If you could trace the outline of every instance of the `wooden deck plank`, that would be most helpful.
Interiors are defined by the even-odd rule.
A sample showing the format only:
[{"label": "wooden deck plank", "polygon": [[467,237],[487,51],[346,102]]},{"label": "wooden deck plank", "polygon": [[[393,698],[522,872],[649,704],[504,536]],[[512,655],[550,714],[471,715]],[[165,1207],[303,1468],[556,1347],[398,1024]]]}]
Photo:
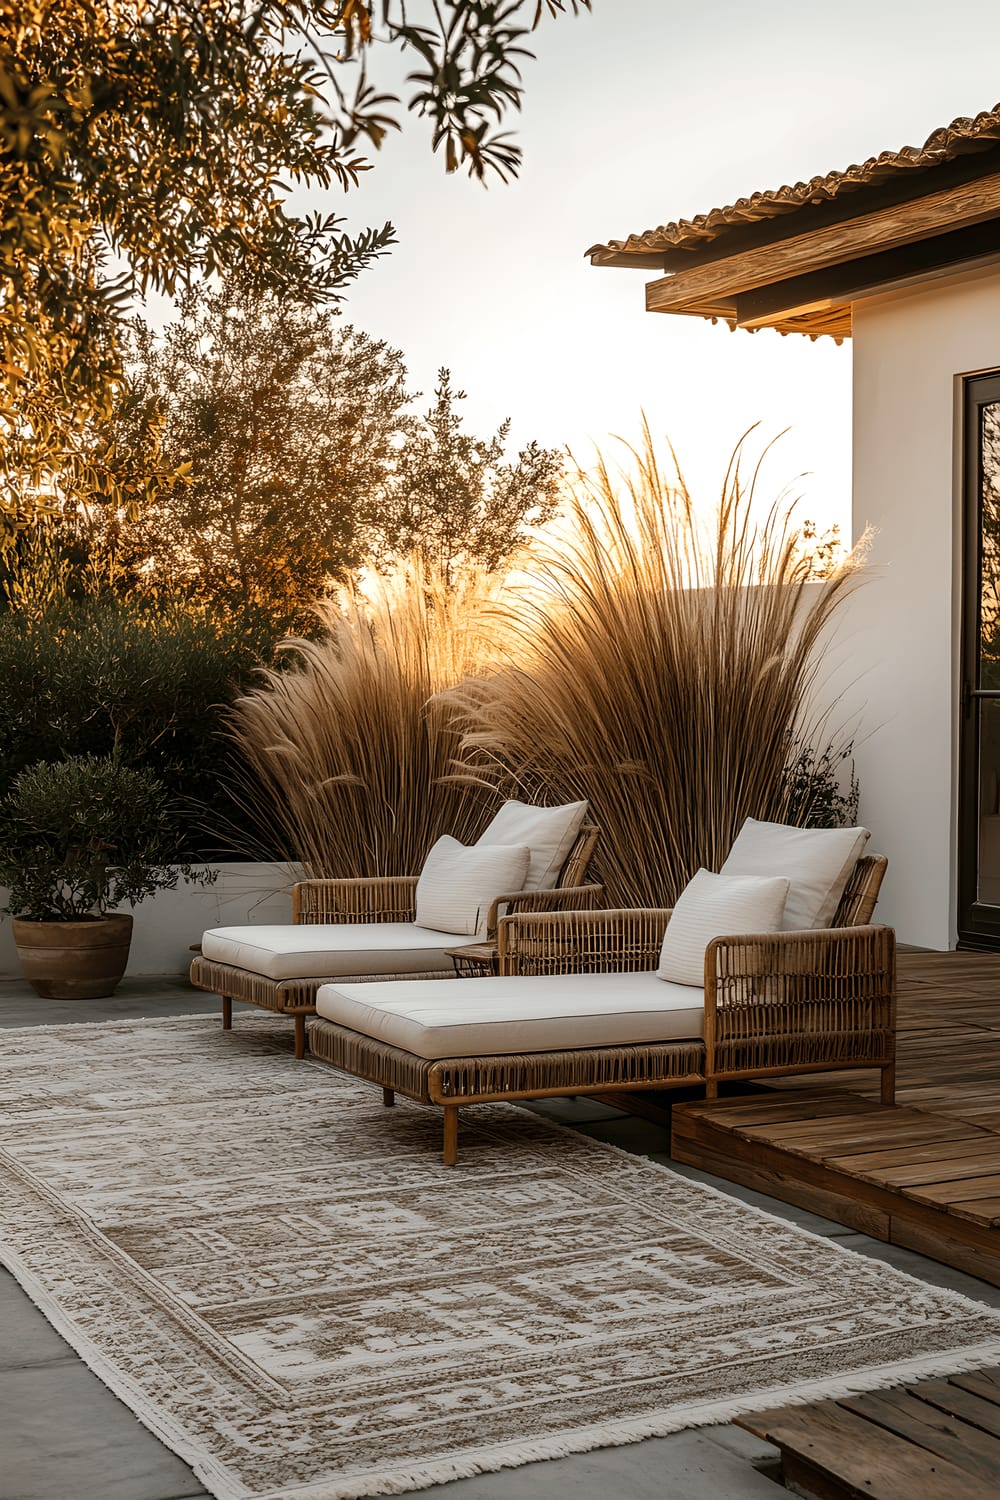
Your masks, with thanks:
[{"label": "wooden deck plank", "polygon": [[961,1382],[964,1377],[956,1377],[948,1381],[921,1382],[909,1388],[912,1395],[943,1412],[1000,1439],[1000,1406],[990,1397],[985,1397],[978,1392],[968,1390]]},{"label": "wooden deck plank", "polygon": [[[936,1162],[954,1160],[971,1163],[973,1170],[980,1170],[974,1164],[979,1161],[1000,1160],[1000,1141],[989,1133],[978,1136],[971,1135],[958,1146],[954,1141],[935,1142],[922,1146],[904,1145],[883,1147],[838,1157],[826,1157],[827,1162],[842,1171],[864,1177],[871,1174],[892,1173],[897,1170],[921,1172],[925,1166],[932,1170]],[[960,1150],[961,1156],[956,1158],[955,1152]]]},{"label": "wooden deck plank", "polygon": [[946,1204],[958,1201],[990,1200],[995,1201],[1000,1190],[1000,1174],[994,1173],[970,1177],[961,1175],[956,1181],[938,1181],[928,1184],[913,1185],[903,1190],[909,1195],[922,1200]]},{"label": "wooden deck plank", "polygon": [[961,1090],[942,1086],[913,1093],[904,1103],[903,1107],[912,1108],[944,1117],[973,1124],[983,1129],[990,1129],[989,1125],[984,1124],[984,1118],[997,1115],[1000,1105],[994,1092],[996,1085],[991,1080],[989,1086],[981,1091],[971,1089]]},{"label": "wooden deck plank", "polygon": [[1000,1196],[989,1199],[975,1199],[952,1201],[946,1205],[950,1214],[993,1228],[1000,1225]]},{"label": "wooden deck plank", "polygon": [[[844,1154],[845,1148],[861,1146],[869,1142],[891,1142],[900,1146],[908,1144],[920,1146],[938,1141],[954,1141],[971,1138],[967,1124],[928,1114],[924,1115],[887,1111],[881,1114],[862,1117],[863,1125],[850,1126],[804,1123],[792,1118],[787,1124],[741,1129],[733,1133],[765,1141],[793,1153],[823,1157],[836,1154]],[[902,1118],[893,1118],[895,1112]]]},{"label": "wooden deck plank", "polygon": [[[961,1179],[972,1179],[985,1171],[1000,1173],[1000,1142],[991,1144],[985,1152],[976,1141],[962,1141],[957,1144],[965,1153],[961,1156],[940,1157],[936,1160],[915,1162],[907,1160],[907,1147],[901,1147],[892,1153],[872,1153],[883,1157],[889,1155],[895,1158],[890,1164],[872,1166],[865,1164],[865,1157],[825,1158],[830,1165],[866,1180],[893,1186],[901,1190],[911,1187],[955,1182]],[[957,1143],[949,1141],[944,1144],[954,1153]]]},{"label": "wooden deck plank", "polygon": [[996,1404],[1000,1404],[1000,1367],[989,1367],[969,1373],[951,1377],[951,1383],[956,1384],[963,1389],[971,1391]]},{"label": "wooden deck plank", "polygon": [[[847,1094],[812,1095],[796,1091],[797,1118],[804,1120],[831,1120],[844,1116],[870,1115],[878,1112],[879,1106],[875,1102]],[[717,1117],[739,1127],[765,1125],[771,1121],[781,1121],[785,1116],[784,1100],[772,1094],[761,1094],[745,1099],[720,1101],[717,1107]]]}]

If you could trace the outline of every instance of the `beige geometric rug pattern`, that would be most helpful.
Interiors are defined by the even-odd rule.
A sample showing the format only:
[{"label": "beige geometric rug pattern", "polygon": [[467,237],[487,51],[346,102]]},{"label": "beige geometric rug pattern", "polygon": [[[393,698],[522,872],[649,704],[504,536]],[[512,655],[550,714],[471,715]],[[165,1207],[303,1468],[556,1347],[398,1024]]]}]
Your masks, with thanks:
[{"label": "beige geometric rug pattern", "polygon": [[379,1090],[293,1058],[286,1024],[244,1018],[226,1035],[215,1017],[38,1027],[0,1033],[0,1255],[39,1306],[104,1381],[224,1500],[353,1500],[717,1421],[779,1401],[831,1395],[1000,1360],[1000,1318],[983,1306],[928,1287],[671,1173],[509,1106],[471,1108],[463,1117],[458,1168],[440,1166],[440,1113],[403,1102],[386,1111]]}]

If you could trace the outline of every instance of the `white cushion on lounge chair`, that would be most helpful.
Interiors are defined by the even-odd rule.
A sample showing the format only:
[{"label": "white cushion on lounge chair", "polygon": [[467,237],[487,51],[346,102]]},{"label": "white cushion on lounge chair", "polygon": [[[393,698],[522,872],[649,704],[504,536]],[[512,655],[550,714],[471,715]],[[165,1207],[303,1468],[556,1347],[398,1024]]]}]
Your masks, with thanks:
[{"label": "white cushion on lounge chair", "polygon": [[588,803],[583,801],[552,807],[533,806],[511,799],[501,807],[477,841],[478,845],[527,845],[530,851],[528,871],[521,890],[530,891],[551,889],[556,886],[561,872],[586,817]]},{"label": "white cushion on lounge chair", "polygon": [[448,834],[436,841],[427,856],[416,886],[415,899],[415,918],[418,925],[432,930],[485,938],[490,907],[499,897],[519,893],[523,889],[531,852],[525,844],[464,846]]},{"label": "white cushion on lounge chair", "polygon": [[785,876],[791,880],[782,922],[782,930],[826,928],[832,921],[849,879],[869,837],[869,831],[861,826],[829,829],[797,827],[747,818],[720,872],[724,875]]},{"label": "white cushion on lounge chair", "polygon": [[315,1000],[318,1014],[328,1020],[424,1058],[431,1059],[623,1045],[702,1037],[704,1021],[703,992],[691,986],[669,984],[650,971],[634,973],[568,975],[441,980],[431,985],[420,981],[389,981],[371,985],[323,985]]},{"label": "white cushion on lounge chair", "polygon": [[246,925],[205,931],[202,941],[202,956],[212,961],[226,964],[279,980],[299,978],[452,971],[452,962],[442,950],[456,945],[454,934],[419,927],[412,923],[383,922],[366,924]]},{"label": "white cushion on lounge chair", "polygon": [[779,932],[790,882],[787,878],[720,875],[700,868],[678,898],[664,936],[657,973],[661,980],[700,987],[704,986],[706,949],[712,940],[719,937]]}]

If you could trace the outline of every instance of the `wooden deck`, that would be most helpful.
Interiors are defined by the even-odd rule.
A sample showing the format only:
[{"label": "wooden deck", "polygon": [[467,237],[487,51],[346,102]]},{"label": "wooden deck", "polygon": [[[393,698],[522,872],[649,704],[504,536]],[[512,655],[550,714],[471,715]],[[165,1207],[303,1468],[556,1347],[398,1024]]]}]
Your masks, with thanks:
[{"label": "wooden deck", "polygon": [[777,1081],[766,1091],[743,1097],[675,1104],[672,1113],[672,1154],[674,1158],[832,1218],[874,1237],[908,1247],[1000,1286],[1000,955],[904,953],[899,956],[899,1019],[897,1109],[880,1106],[877,1072],[834,1073]]},{"label": "wooden deck", "polygon": [[896,1500],[909,1495],[915,1500],[995,1500],[1000,1493],[1000,1371],[996,1368],[864,1395],[752,1414],[738,1424],[776,1444],[781,1452],[781,1475],[788,1488],[829,1500]]}]

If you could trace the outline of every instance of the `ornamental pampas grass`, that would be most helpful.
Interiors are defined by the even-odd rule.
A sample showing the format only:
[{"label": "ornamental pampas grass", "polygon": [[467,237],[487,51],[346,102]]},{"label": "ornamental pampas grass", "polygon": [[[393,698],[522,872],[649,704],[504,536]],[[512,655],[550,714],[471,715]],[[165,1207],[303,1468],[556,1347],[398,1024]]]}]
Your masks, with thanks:
[{"label": "ornamental pampas grass", "polygon": [[277,670],[264,670],[260,685],[236,701],[229,718],[230,731],[248,775],[242,800],[272,846],[276,842],[313,877],[392,876],[418,873],[429,848],[443,832],[473,842],[497,804],[497,794],[475,780],[449,778],[461,739],[450,708],[438,694],[483,672],[489,653],[479,621],[495,584],[485,575],[471,575],[452,588],[414,557],[390,581],[375,576],[344,605],[318,605],[324,630],[317,640],[289,640],[282,649],[292,658]]},{"label": "ornamental pampas grass", "polygon": [[746,484],[741,473],[742,444],[730,462],[714,522],[700,522],[681,478],[665,480],[647,431],[628,475],[612,473],[602,457],[593,473],[576,477],[564,527],[536,552],[530,574],[497,607],[515,645],[503,670],[455,695],[469,726],[467,753],[551,802],[586,798],[602,833],[597,858],[609,905],[670,905],[699,865],[718,870],[746,816],[793,822],[814,821],[810,790],[791,773],[803,745],[813,745],[824,716],[808,722],[821,638],[857,576],[859,555],[848,556],[824,579],[815,581],[789,506],[780,500],[761,516],[753,496],[758,470]]}]

